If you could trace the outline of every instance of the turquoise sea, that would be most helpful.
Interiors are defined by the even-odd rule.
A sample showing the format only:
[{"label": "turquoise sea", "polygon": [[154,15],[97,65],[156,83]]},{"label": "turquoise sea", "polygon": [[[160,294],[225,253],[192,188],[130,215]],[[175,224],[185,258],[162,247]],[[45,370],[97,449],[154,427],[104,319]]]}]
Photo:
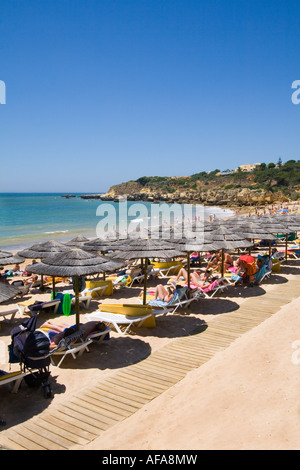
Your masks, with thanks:
[{"label": "turquoise sea", "polygon": [[[99,205],[108,203],[98,199],[83,199],[79,197],[79,194],[75,194],[76,197],[68,198],[62,197],[62,193],[0,193],[0,249],[14,250],[30,246],[35,243],[51,240],[66,241],[78,235],[83,235],[89,238],[97,237],[96,228],[101,218],[96,212]],[[217,207],[207,207],[205,210],[205,217],[215,214],[216,217],[223,217],[233,215],[232,211],[225,210]],[[113,202],[108,204],[113,206],[117,214],[118,203]],[[150,210],[150,203],[143,203],[146,208]],[[128,203],[128,207],[135,203]]]}]

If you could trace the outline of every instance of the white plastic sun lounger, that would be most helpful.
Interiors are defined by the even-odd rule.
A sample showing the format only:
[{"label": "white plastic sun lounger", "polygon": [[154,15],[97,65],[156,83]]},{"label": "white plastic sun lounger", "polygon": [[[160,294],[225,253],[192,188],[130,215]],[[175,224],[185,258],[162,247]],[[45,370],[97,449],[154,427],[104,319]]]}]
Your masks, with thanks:
[{"label": "white plastic sun lounger", "polygon": [[24,372],[18,371],[20,372],[16,372],[10,373],[0,376],[0,385],[3,385],[14,382],[11,392],[16,394],[18,390],[24,377],[29,374],[27,373],[29,372]]},{"label": "white plastic sun lounger", "polygon": [[[69,346],[64,347],[62,346],[55,351],[50,354],[51,364],[59,368],[61,364],[67,355],[71,354],[74,359],[81,356],[85,351],[89,352],[88,346],[92,343],[92,339],[81,342],[82,343],[74,344]],[[52,356],[61,356],[61,358],[57,364],[52,360]]]},{"label": "white plastic sun lounger", "polygon": [[[82,335],[83,335],[82,331],[77,331],[67,337],[62,339],[56,348],[50,352],[50,357],[52,365],[59,367],[67,355],[71,355],[75,359],[78,357],[82,356],[85,351],[89,352],[88,346],[95,341],[99,341],[104,340],[105,336],[109,333],[110,330],[108,326],[105,331],[95,331],[89,334],[87,338],[83,339]],[[57,364],[55,362],[52,358],[52,356],[61,356],[61,358]]]},{"label": "white plastic sun lounger", "polygon": [[6,317],[9,316],[10,316],[9,320],[11,321],[13,320],[15,316],[18,311],[18,308],[14,308],[9,310],[4,311],[0,311],[0,317],[2,316],[6,320],[7,320]]},{"label": "white plastic sun lounger", "polygon": [[218,292],[222,292],[230,286],[234,285],[230,280],[224,277],[223,277],[216,279],[216,283],[214,287],[210,290],[204,290],[199,287],[197,287],[193,290],[193,294],[195,297],[202,298],[200,297],[207,298],[211,298],[215,296]]},{"label": "white plastic sun lounger", "polygon": [[[97,320],[105,322],[113,325],[117,332],[121,334],[125,334],[133,324],[138,323],[139,328],[143,324],[145,320],[151,316],[151,313],[146,315],[136,316],[130,316],[109,312],[96,311],[86,316],[90,320]],[[121,326],[126,328],[121,328]]]},{"label": "white plastic sun lounger", "polygon": [[174,265],[169,267],[163,268],[164,267],[156,268],[154,266],[153,271],[154,273],[158,274],[163,278],[171,276],[171,273],[174,271],[179,268],[179,269],[183,266],[180,264],[176,265]]},{"label": "white plastic sun lounger", "polygon": [[[41,305],[41,310],[54,307],[54,314],[56,314],[60,303],[62,301],[59,299],[54,299],[54,300],[43,302]],[[33,303],[29,301],[27,302],[20,302],[16,305],[18,309],[20,314],[23,315],[28,312],[31,317],[31,311],[28,306],[33,305]]]}]

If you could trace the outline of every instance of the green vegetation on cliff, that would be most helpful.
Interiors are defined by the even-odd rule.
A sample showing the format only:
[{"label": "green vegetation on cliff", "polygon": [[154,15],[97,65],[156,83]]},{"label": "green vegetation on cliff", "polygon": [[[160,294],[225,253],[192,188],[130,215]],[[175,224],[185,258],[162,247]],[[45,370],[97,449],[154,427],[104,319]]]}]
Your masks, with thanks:
[{"label": "green vegetation on cliff", "polygon": [[150,177],[144,176],[139,178],[134,182],[146,189],[163,191],[170,193],[180,190],[195,190],[204,191],[210,189],[222,189],[243,188],[256,189],[264,191],[280,192],[292,199],[299,199],[300,195],[300,161],[290,160],[284,163],[279,159],[278,163],[261,164],[251,171],[243,171],[239,168],[233,171],[229,170],[221,173],[219,169],[209,172],[201,172],[185,177],[172,177],[154,176]]}]

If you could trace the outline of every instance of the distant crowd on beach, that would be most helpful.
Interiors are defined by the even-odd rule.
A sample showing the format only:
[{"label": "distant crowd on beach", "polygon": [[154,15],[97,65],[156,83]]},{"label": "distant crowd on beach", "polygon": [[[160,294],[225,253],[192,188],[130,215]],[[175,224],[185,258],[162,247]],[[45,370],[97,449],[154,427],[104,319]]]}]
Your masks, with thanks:
[{"label": "distant crowd on beach", "polygon": [[236,215],[248,214],[249,217],[253,216],[257,216],[259,217],[267,214],[271,215],[273,214],[282,212],[283,213],[290,213],[299,212],[300,210],[300,206],[297,202],[293,202],[291,203],[283,203],[271,204],[267,206],[261,207],[252,207],[247,211],[244,210],[246,209],[237,209],[236,211]]}]

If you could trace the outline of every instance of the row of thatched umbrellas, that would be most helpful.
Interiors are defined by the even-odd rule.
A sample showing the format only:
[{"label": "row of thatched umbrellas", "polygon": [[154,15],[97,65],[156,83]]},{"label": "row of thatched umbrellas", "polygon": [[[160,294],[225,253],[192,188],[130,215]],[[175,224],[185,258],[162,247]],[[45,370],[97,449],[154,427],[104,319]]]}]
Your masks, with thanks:
[{"label": "row of thatched umbrellas", "polygon": [[[19,289],[13,285],[5,284],[1,282],[0,285],[0,303],[6,302],[7,301],[13,298],[19,293]],[[11,252],[5,251],[0,250],[0,267],[7,266],[17,263],[20,263],[24,261],[24,258],[19,256],[20,255],[13,255]]]},{"label": "row of thatched umbrellas", "polygon": [[[141,238],[137,236],[130,239],[101,239],[89,240],[84,237],[77,237],[64,244],[59,242],[53,241],[34,245],[30,248],[18,252],[17,256],[13,256],[8,252],[0,252],[0,266],[23,262],[24,258],[35,259],[41,259],[41,262],[34,264],[27,268],[28,272],[36,274],[52,276],[54,293],[55,289],[54,279],[58,276],[75,278],[75,303],[76,323],[79,327],[79,296],[78,281],[79,277],[94,274],[112,272],[125,264],[125,260],[142,259],[145,273],[144,280],[143,304],[146,304],[146,287],[148,259],[153,258],[168,259],[187,255],[188,280],[190,272],[190,253],[195,252],[207,252],[221,250],[224,260],[224,250],[233,250],[239,248],[251,248],[254,244],[249,240],[257,238],[271,241],[275,239],[274,233],[282,233],[287,235],[300,229],[300,215],[291,216],[287,215],[256,218],[240,217],[204,224],[197,224],[185,233],[184,237],[173,229],[168,240],[164,240],[162,227],[158,228],[157,239],[153,238],[153,233],[150,234],[150,238]],[[108,256],[100,254],[112,250],[112,254]]]}]

